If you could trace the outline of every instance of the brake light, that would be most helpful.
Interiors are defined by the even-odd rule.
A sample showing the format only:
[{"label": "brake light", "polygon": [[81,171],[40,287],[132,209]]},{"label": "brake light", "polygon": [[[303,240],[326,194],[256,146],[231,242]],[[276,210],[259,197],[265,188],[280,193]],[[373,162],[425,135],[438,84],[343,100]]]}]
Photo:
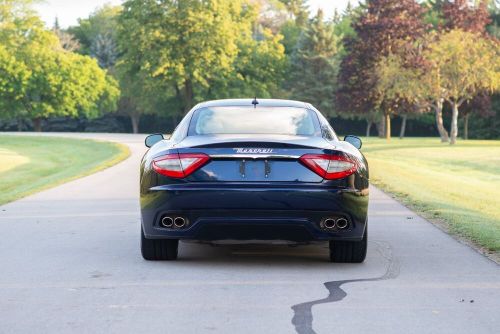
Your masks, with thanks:
[{"label": "brake light", "polygon": [[353,174],[356,170],[357,166],[355,162],[349,158],[343,155],[312,154],[306,154],[300,158],[300,161],[307,167],[325,179],[331,180],[343,178]]},{"label": "brake light", "polygon": [[207,163],[211,159],[208,155],[200,153],[192,154],[179,154],[175,153],[159,157],[153,160],[152,166],[155,171],[160,174],[166,176],[173,178],[184,178],[190,175],[197,170]]}]

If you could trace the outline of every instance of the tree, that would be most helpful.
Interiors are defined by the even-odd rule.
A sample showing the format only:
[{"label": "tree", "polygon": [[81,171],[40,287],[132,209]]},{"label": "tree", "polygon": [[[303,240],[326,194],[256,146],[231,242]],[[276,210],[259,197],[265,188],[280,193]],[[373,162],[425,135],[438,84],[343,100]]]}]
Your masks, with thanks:
[{"label": "tree", "polygon": [[484,38],[476,34],[459,30],[452,31],[440,34],[433,34],[428,38],[429,44],[423,52],[423,57],[427,66],[419,68],[410,68],[405,66],[401,59],[395,55],[390,55],[382,59],[378,66],[379,85],[390,97],[399,96],[411,101],[423,108],[432,107],[442,112],[443,101],[447,101],[452,106],[451,138],[450,143],[455,144],[458,132],[458,116],[460,106],[481,93],[498,91],[500,83],[500,48],[498,42],[493,40]]},{"label": "tree", "polygon": [[9,52],[3,45],[0,45],[0,118],[9,118],[15,116],[22,111],[21,107],[23,98],[25,96],[26,84],[30,76],[30,72],[26,65],[22,62],[19,62],[14,55]]},{"label": "tree", "polygon": [[[486,37],[487,35],[487,27],[491,20],[487,4],[491,1],[484,0],[480,0],[472,2],[465,0],[457,0],[451,1],[447,0],[443,0],[442,9],[443,17],[445,21],[443,25],[444,29],[448,31],[455,29],[476,33]],[[471,114],[475,113],[483,117],[491,114],[487,108],[491,107],[490,97],[483,92],[474,97],[467,105],[480,109],[471,110],[470,108],[466,108],[467,112],[464,115],[464,139],[468,138],[468,130],[469,118]]]},{"label": "tree", "polygon": [[122,6],[112,6],[107,4],[102,7],[97,9],[87,18],[78,20],[78,25],[68,28],[68,32],[76,38],[81,46],[79,52],[85,55],[89,55],[97,59],[101,67],[107,69],[112,69],[118,60],[119,54],[117,43],[118,17],[122,10]]},{"label": "tree", "polygon": [[289,14],[289,19],[294,20],[297,25],[302,27],[307,24],[309,13],[306,3],[306,0],[278,0],[286,6],[287,11]]},{"label": "tree", "polygon": [[163,87],[173,88],[182,104],[183,112],[189,110],[195,103],[198,90],[207,89],[212,78],[229,73],[238,54],[238,39],[240,35],[249,32],[251,22],[246,19],[241,1],[210,0],[201,2],[196,0],[176,1],[171,0],[157,1],[149,0],[145,1],[131,0],[123,4],[125,9],[120,17],[120,44],[123,51],[122,66],[137,67],[147,77],[155,78]]},{"label": "tree", "polygon": [[455,144],[458,133],[458,121],[459,107],[465,102],[473,98],[478,94],[485,91],[494,92],[499,89],[500,81],[500,48],[498,42],[484,38],[474,33],[453,30],[443,34],[433,43],[425,53],[425,57],[431,62],[433,71],[440,79],[439,85],[445,100],[449,102],[452,108],[452,120],[450,132],[450,143]]},{"label": "tree", "polygon": [[406,126],[408,116],[424,112],[433,103],[422,99],[417,88],[422,77],[422,66],[415,66],[412,64],[408,64],[407,60],[400,54],[391,53],[387,56],[382,58],[376,65],[376,77],[378,78],[376,87],[378,94],[390,100],[403,111],[401,113],[402,123],[400,133],[400,138],[404,137]]},{"label": "tree", "polygon": [[461,111],[463,118],[463,139],[468,141],[469,137],[469,123],[470,115],[476,113],[480,116],[484,118],[495,116],[495,113],[492,109],[492,100],[490,95],[486,92],[481,92],[471,100],[466,101],[463,105]]},{"label": "tree", "polygon": [[60,27],[58,18],[56,17],[52,31],[56,34],[59,39],[61,47],[66,50],[72,52],[76,51],[80,49],[80,45],[73,35],[61,29]]},{"label": "tree", "polygon": [[203,94],[209,99],[230,98],[237,96],[255,96],[263,98],[274,98],[284,97],[284,93],[282,90],[282,83],[285,77],[285,72],[287,68],[287,60],[285,56],[285,48],[281,43],[282,39],[282,35],[274,35],[268,30],[264,30],[260,40],[255,40],[249,35],[241,36],[238,42],[239,53],[234,62],[231,70],[225,75],[213,78],[210,83],[210,89]]},{"label": "tree", "polygon": [[488,2],[490,1],[482,0],[474,1],[472,4],[470,0],[455,0],[451,1],[447,0],[442,5],[442,11],[445,21],[444,26],[445,30],[449,30],[460,29],[466,31],[473,32],[485,35],[487,26],[491,21],[488,9]]},{"label": "tree", "polygon": [[448,0],[426,0],[422,2],[422,6],[426,9],[425,12],[425,16],[424,21],[431,26],[436,30],[440,29],[445,24],[445,20],[443,17],[443,5]]},{"label": "tree", "polygon": [[282,43],[285,48],[285,52],[287,56],[291,56],[295,52],[295,48],[303,31],[305,27],[308,22],[309,12],[306,5],[304,0],[280,0],[285,6],[288,13],[288,18],[282,25],[279,32],[283,37]]},{"label": "tree", "polygon": [[2,43],[0,50],[0,71],[11,76],[2,80],[0,96],[5,97],[1,106],[10,110],[18,117],[32,118],[36,132],[41,130],[41,119],[51,116],[75,116],[82,114],[91,116],[96,115],[99,105],[104,104],[109,106],[113,104],[119,93],[116,83],[107,77],[105,72],[100,69],[95,61],[87,57],[69,52],[62,48],[57,37],[52,31],[45,29],[40,19],[34,15],[29,6],[31,2],[5,1],[0,4],[1,25],[0,36]]},{"label": "tree", "polygon": [[28,115],[33,120],[36,131],[41,131],[40,120],[52,116],[77,116],[81,114],[91,117],[98,115],[98,107],[101,102],[101,98],[108,97],[112,100],[116,100],[118,90],[114,82],[106,78],[106,73],[100,69],[95,61],[88,57],[66,52],[61,50],[54,52],[57,44],[56,36],[51,36],[47,33],[46,38],[36,39],[29,43],[24,50],[20,50],[17,55],[31,71],[22,103]]},{"label": "tree", "polygon": [[274,34],[278,33],[283,25],[288,21],[293,18],[293,13],[290,13],[285,3],[279,0],[247,0],[248,4],[251,6],[252,10],[258,13],[254,22],[253,29],[254,37],[258,40],[262,29],[270,30]]},{"label": "tree", "polygon": [[334,31],[332,24],[325,22],[323,13],[320,9],[317,14],[310,22],[306,28],[299,41],[295,52],[292,57],[292,73],[289,80],[288,86],[294,99],[306,101],[317,104],[318,108],[330,115],[334,114],[333,102],[334,103],[339,62],[338,55],[338,51],[340,42]]},{"label": "tree", "polygon": [[[265,28],[259,28],[259,35],[254,35],[259,13],[258,8],[244,1],[215,0],[201,1],[194,0],[178,1],[142,1],[132,0],[124,3],[124,10],[120,16],[119,43],[123,55],[118,63],[119,71],[131,81],[138,79],[142,87],[154,87],[158,93],[157,99],[164,101],[163,113],[171,116],[175,119],[190,109],[199,100],[241,95],[258,95],[264,97],[269,96],[279,89],[283,75],[285,62],[284,47],[280,42],[282,37]],[[145,106],[158,105],[136,101],[136,105]],[[141,108],[145,113],[149,108]]]},{"label": "tree", "polygon": [[401,102],[391,100],[382,94],[383,92],[377,89],[376,65],[383,57],[396,52],[405,52],[409,58],[412,54],[414,42],[425,33],[426,28],[423,22],[424,9],[413,0],[372,0],[367,2],[365,11],[354,24],[356,38],[346,38],[344,46],[348,55],[343,59],[339,76],[340,88],[337,95],[337,104],[344,111],[364,114],[377,112],[377,110],[383,111],[385,123],[385,136],[388,140],[391,136],[390,120],[393,114],[397,113]]}]

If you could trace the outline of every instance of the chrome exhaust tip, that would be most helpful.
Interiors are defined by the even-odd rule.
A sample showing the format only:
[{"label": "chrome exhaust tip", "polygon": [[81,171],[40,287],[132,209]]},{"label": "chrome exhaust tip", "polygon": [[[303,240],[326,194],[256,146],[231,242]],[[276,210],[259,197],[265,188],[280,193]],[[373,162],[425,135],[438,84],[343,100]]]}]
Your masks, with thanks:
[{"label": "chrome exhaust tip", "polygon": [[182,217],[177,217],[174,219],[174,223],[175,227],[179,228],[183,228],[186,224],[186,220]]},{"label": "chrome exhaust tip", "polygon": [[174,226],[174,219],[170,217],[165,217],[161,219],[161,224],[163,227],[170,228]]},{"label": "chrome exhaust tip", "polygon": [[325,219],[323,224],[326,229],[331,229],[335,228],[336,224],[336,221],[334,219],[330,218],[326,219]]},{"label": "chrome exhaust tip", "polygon": [[337,227],[340,229],[344,229],[348,227],[349,223],[347,219],[343,218],[339,218],[336,222]]}]

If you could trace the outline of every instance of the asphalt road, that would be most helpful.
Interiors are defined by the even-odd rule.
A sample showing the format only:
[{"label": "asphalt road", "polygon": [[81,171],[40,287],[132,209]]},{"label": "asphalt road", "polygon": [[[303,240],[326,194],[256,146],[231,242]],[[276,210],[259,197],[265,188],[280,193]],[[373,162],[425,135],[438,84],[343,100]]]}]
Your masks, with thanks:
[{"label": "asphalt road", "polygon": [[0,207],[0,333],[198,333],[498,333],[500,326],[500,266],[460,243],[375,188],[371,189],[369,253],[365,264],[332,264],[327,261],[327,245],[297,247],[277,246],[213,246],[181,243],[179,262],[147,262],[142,259],[139,250],[138,163],[145,149],[142,143],[144,136],[120,135],[80,135],[119,141],[130,146],[133,154],[129,159],[112,168],[4,206]]}]

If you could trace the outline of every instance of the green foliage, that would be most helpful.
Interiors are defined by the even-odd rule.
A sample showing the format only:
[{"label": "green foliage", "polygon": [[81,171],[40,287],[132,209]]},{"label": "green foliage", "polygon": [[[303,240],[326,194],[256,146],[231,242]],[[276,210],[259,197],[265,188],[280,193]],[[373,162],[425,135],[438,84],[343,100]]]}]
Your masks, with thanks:
[{"label": "green foliage", "polygon": [[388,140],[391,136],[390,115],[413,111],[412,107],[400,99],[392,101],[377,85],[377,64],[383,57],[396,52],[404,54],[405,62],[409,64],[412,57],[417,53],[414,42],[425,33],[424,10],[415,0],[379,0],[375,1],[367,1],[366,5],[361,8],[359,17],[354,21],[355,38],[345,38],[344,43],[346,54],[342,61],[339,76],[339,90],[336,97],[337,107],[344,112],[357,114],[366,119],[374,119],[382,112],[385,117],[385,135]]},{"label": "green foliage", "polygon": [[198,101],[211,97],[220,97],[251,94],[271,95],[279,86],[285,64],[284,49],[280,42],[282,36],[271,34],[269,30],[261,27],[258,40],[253,38],[254,25],[257,20],[258,10],[245,1],[213,0],[200,2],[196,0],[176,1],[144,1],[133,0],[123,3],[124,9],[120,17],[119,42],[123,55],[119,63],[119,72],[130,81],[140,81],[142,87],[157,87],[164,102],[175,99],[180,108],[168,110],[170,114],[177,115],[188,110]]},{"label": "green foliage", "polygon": [[288,20],[282,25],[280,32],[283,37],[282,43],[285,48],[285,53],[287,56],[291,56],[295,50],[296,47],[303,30],[303,27],[299,26],[292,20]]},{"label": "green foliage", "polygon": [[288,12],[291,18],[294,19],[296,26],[303,27],[307,22],[309,11],[308,13],[307,7],[306,0],[278,0],[285,5]]},{"label": "green foliage", "polygon": [[432,71],[426,71],[426,75],[432,75],[437,82],[434,86],[441,90],[443,97],[451,102],[456,102],[471,99],[481,91],[496,92],[500,87],[500,47],[499,42],[484,38],[474,33],[465,32],[460,30],[454,30],[447,33],[442,34],[430,45],[428,50],[424,52],[424,56],[431,64]]},{"label": "green foliage", "polygon": [[292,73],[288,84],[292,98],[312,103],[324,112],[330,115],[334,115],[334,104],[339,62],[338,52],[340,41],[335,34],[333,24],[325,21],[322,11],[319,11],[315,18],[311,20],[298,42],[297,48],[292,57]]},{"label": "green foliage", "polygon": [[420,68],[406,68],[402,59],[397,55],[392,54],[379,61],[377,69],[379,78],[378,87],[392,98],[399,96],[421,103],[430,102],[440,99],[444,99],[453,102],[463,101],[471,99],[481,91],[495,92],[499,89],[500,77],[500,50],[498,42],[483,38],[476,34],[459,30],[455,30],[440,34],[432,34],[426,39],[431,40],[422,54],[427,66]]},{"label": "green foliage", "polygon": [[430,90],[424,94],[422,89],[430,89],[426,85],[431,83],[423,82],[425,70],[421,68],[409,67],[405,66],[401,55],[391,54],[382,58],[377,64],[375,69],[378,80],[376,88],[379,94],[385,96],[389,99],[396,101],[400,99],[408,100],[416,104],[424,104],[426,96],[432,101],[440,97],[433,97],[426,94],[433,94]]},{"label": "green foliage", "polygon": [[68,32],[75,36],[78,40],[81,46],[79,52],[86,55],[90,55],[98,59],[100,65],[104,68],[110,68],[116,63],[118,56],[118,51],[116,43],[117,37],[117,18],[123,8],[120,6],[112,6],[108,4],[96,10],[87,18],[83,19],[79,19],[79,25],[68,28]]},{"label": "green foliage", "polygon": [[413,68],[406,66],[403,60],[396,55],[390,55],[378,63],[377,74],[380,79],[378,83],[378,89],[391,98],[404,98],[422,106],[440,103],[445,100],[449,102],[453,109],[451,133],[451,143],[455,143],[458,132],[458,109],[465,101],[473,99],[480,93],[489,92],[497,92],[500,88],[500,47],[497,41],[484,38],[480,34],[456,30],[439,34],[432,33],[428,38],[427,46],[422,55],[426,66],[418,68]]},{"label": "green foliage", "polygon": [[4,74],[0,79],[0,112],[16,118],[24,118],[39,119],[51,116],[97,116],[100,103],[111,108],[119,93],[116,83],[106,77],[106,73],[102,71],[93,59],[66,51],[61,46],[55,33],[46,29],[38,17],[34,16],[29,8],[30,2],[18,2],[9,0],[0,3],[0,14],[2,18],[0,33],[0,72]]},{"label": "green foliage", "polygon": [[0,44],[0,118],[6,118],[13,117],[16,113],[21,111],[22,101],[26,91],[26,84],[30,75],[30,71],[24,63],[17,61],[14,55],[10,54],[4,46]]},{"label": "green foliage", "polygon": [[239,21],[244,18],[241,3],[214,0],[205,2],[191,0],[179,2],[175,1],[142,1],[132,0],[124,3],[125,9],[120,19],[120,42],[124,54],[120,65],[125,68],[125,73],[135,73],[154,80],[165,89],[174,88],[183,102],[184,110],[191,108],[195,101],[195,89],[207,88],[211,80],[230,70],[238,52],[237,37],[243,33],[242,26],[250,23]]},{"label": "green foliage", "polygon": [[422,6],[426,9],[424,20],[425,23],[430,25],[433,29],[437,29],[436,30],[445,25],[446,21],[443,15],[442,8],[443,10],[443,5],[446,0],[427,0],[422,2]]},{"label": "green foliage", "polygon": [[246,97],[251,96],[257,96],[263,98],[279,97],[283,94],[281,91],[281,84],[285,74],[286,64],[285,51],[284,47],[281,43],[282,35],[274,35],[268,30],[264,30],[261,40],[254,40],[248,34],[246,38],[242,38],[238,43],[240,51],[233,65],[233,69],[228,76],[219,80],[214,80],[209,98],[232,98],[236,96]]}]

